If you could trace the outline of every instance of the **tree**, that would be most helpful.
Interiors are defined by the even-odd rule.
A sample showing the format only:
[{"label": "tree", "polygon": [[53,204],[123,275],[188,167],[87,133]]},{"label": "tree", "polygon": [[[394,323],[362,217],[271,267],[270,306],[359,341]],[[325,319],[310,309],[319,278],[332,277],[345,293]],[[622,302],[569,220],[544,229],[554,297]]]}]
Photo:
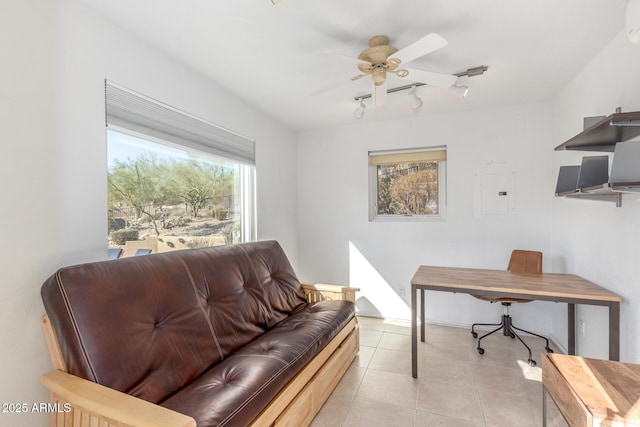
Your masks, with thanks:
[{"label": "tree", "polygon": [[378,172],[377,205],[378,203],[377,212],[379,214],[392,214],[391,207],[391,197],[390,193],[391,179],[391,175],[383,172],[379,168]]},{"label": "tree", "polygon": [[108,176],[109,194],[110,203],[116,204],[121,203],[134,207],[139,216],[145,216],[153,227],[156,235],[160,234],[158,222],[164,219],[163,206],[176,199],[175,186],[172,182],[171,165],[167,162],[160,162],[154,155],[142,155],[135,160],[117,161]]},{"label": "tree", "polygon": [[397,165],[393,168],[389,168],[389,175],[388,194],[388,204],[385,208],[389,212],[383,212],[398,215],[422,215],[434,213],[429,203],[438,199],[437,162],[424,162],[415,164],[401,164]]},{"label": "tree", "polygon": [[[137,218],[143,217],[155,231],[156,235],[160,235],[160,228],[170,228],[176,221],[168,217],[167,206],[184,204],[186,213],[194,218],[200,216],[204,208],[211,208],[212,216],[216,206],[227,209],[231,207],[224,199],[233,197],[235,188],[234,183],[234,170],[223,164],[197,158],[161,160],[152,155],[141,155],[133,160],[119,161],[110,169],[108,177],[108,195],[110,212],[120,208],[135,208]],[[181,216],[177,223],[183,222]]]},{"label": "tree", "polygon": [[208,162],[203,162],[196,159],[191,159],[185,162],[179,162],[174,165],[174,172],[176,187],[176,193],[183,203],[184,202],[192,217],[197,217],[200,211],[208,205],[216,195],[224,194],[227,187],[226,182],[228,179],[223,166],[219,164],[212,164]]}]

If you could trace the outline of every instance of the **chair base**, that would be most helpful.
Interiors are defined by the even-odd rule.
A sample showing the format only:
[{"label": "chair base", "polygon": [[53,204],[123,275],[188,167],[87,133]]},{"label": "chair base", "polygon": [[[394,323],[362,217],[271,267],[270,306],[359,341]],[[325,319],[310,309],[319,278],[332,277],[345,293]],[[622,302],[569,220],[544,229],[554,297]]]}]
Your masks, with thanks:
[{"label": "chair base", "polygon": [[479,354],[484,354],[484,350],[481,346],[481,340],[490,335],[502,330],[504,336],[509,336],[513,339],[517,338],[528,350],[528,362],[530,366],[534,367],[538,364],[536,362],[532,357],[532,353],[530,348],[522,339],[515,330],[522,332],[541,338],[545,340],[545,350],[549,353],[553,353],[553,351],[549,346],[549,342],[547,338],[538,334],[521,329],[514,326],[511,318],[508,313],[508,303],[503,303],[505,306],[505,313],[502,317],[501,323],[497,324],[489,324],[477,323],[472,325],[471,333],[474,338],[477,338],[478,334],[474,331],[476,326],[498,326],[495,329],[487,333],[479,338],[477,348]]}]

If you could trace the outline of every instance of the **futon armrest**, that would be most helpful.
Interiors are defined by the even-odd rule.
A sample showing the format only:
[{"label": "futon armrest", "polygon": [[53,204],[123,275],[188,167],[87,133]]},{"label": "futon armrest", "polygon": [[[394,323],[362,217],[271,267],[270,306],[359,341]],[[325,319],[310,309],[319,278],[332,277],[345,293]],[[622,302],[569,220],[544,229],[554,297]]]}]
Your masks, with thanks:
[{"label": "futon armrest", "polygon": [[72,409],[77,415],[78,411],[83,414],[82,419],[95,418],[106,421],[111,425],[138,427],[195,427],[196,423],[193,418],[135,397],[69,374],[61,371],[54,370],[40,377],[40,382],[51,391],[52,399],[59,403],[59,411],[68,412]]},{"label": "futon armrest", "polygon": [[361,289],[357,288],[330,284],[322,284],[302,283],[302,287],[309,302],[315,302],[327,300],[346,300],[355,303],[355,293]]}]

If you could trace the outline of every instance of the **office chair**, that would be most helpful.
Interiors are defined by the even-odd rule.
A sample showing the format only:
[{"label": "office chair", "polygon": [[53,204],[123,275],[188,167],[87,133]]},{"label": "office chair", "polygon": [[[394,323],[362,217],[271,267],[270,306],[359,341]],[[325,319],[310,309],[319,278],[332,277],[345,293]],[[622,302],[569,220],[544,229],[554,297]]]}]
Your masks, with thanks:
[{"label": "office chair", "polygon": [[[547,352],[552,353],[553,351],[549,346],[549,342],[546,337],[518,328],[513,325],[512,319],[509,314],[509,308],[512,303],[520,303],[531,302],[531,300],[501,297],[489,297],[478,295],[471,295],[479,299],[493,303],[500,302],[504,307],[504,313],[500,323],[496,324],[489,324],[477,323],[472,325],[471,334],[476,339],[478,335],[475,331],[475,326],[497,326],[497,328],[487,333],[479,338],[477,348],[479,354],[484,354],[484,350],[481,346],[481,340],[497,331],[502,330],[504,336],[509,336],[513,339],[517,338],[527,348],[529,355],[528,362],[531,367],[536,366],[536,362],[533,360],[531,350],[527,344],[521,339],[516,330],[522,332],[544,339],[546,343],[545,348]],[[542,273],[542,253],[537,251],[517,250],[513,250],[507,270],[516,273]]]}]

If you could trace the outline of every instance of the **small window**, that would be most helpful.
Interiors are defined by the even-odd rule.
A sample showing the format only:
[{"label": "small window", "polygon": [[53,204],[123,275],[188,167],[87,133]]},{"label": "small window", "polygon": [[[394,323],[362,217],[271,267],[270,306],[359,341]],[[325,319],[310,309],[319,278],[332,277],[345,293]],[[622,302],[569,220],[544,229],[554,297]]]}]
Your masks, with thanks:
[{"label": "small window", "polygon": [[446,190],[446,147],[427,148],[397,151],[378,151],[369,153],[370,211],[370,220],[382,220],[387,219],[397,220],[412,219],[416,220],[443,219],[446,202],[445,194]]}]

